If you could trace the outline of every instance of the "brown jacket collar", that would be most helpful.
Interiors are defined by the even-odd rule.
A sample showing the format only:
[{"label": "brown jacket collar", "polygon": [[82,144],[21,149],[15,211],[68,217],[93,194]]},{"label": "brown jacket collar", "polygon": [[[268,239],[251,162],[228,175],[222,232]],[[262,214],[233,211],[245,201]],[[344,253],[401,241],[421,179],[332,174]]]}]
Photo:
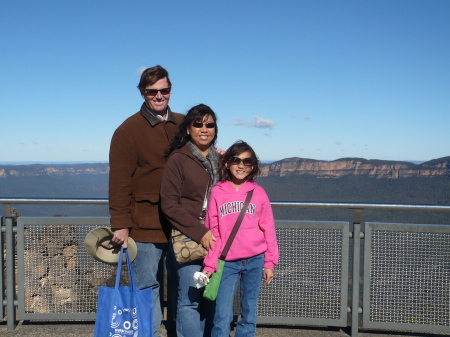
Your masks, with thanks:
[{"label": "brown jacket collar", "polygon": [[[144,102],[141,107],[140,112],[143,117],[153,126],[157,125],[159,123],[163,121],[157,116],[156,117],[156,113],[151,110]],[[175,117],[171,110],[169,106],[167,108],[167,121],[169,121],[175,123]]]}]

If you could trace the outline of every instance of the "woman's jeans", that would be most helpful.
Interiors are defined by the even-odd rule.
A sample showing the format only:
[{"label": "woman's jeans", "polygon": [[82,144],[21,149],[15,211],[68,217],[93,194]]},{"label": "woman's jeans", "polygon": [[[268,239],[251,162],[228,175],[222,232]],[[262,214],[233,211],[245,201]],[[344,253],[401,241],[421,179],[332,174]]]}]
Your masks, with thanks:
[{"label": "woman's jeans", "polygon": [[167,243],[152,243],[136,242],[137,248],[137,257],[131,262],[136,287],[139,289],[152,288],[152,296],[153,314],[152,319],[154,335],[158,336],[157,331],[160,327],[162,319],[162,315],[160,299],[160,285],[157,279],[157,274],[160,263],[166,255]]},{"label": "woman's jeans", "polygon": [[194,272],[203,270],[203,259],[195,262],[179,264],[175,261],[176,268],[178,276],[178,297],[176,321],[176,329],[178,337],[210,337],[215,303],[207,300],[203,298],[203,288],[199,289],[196,288],[193,276]]},{"label": "woman's jeans", "polygon": [[230,333],[230,324],[233,319],[233,306],[234,298],[239,280],[241,285],[241,318],[236,327],[235,337],[246,337],[255,336],[256,330],[256,313],[261,283],[263,274],[264,253],[250,258],[225,262],[223,273],[216,302],[216,306],[211,337],[228,337]]}]

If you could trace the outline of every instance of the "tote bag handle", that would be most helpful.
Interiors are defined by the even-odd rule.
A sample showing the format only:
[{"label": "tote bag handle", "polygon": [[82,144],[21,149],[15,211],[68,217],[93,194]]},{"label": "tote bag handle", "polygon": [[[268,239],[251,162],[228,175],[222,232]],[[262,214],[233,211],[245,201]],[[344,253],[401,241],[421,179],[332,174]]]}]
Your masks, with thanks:
[{"label": "tote bag handle", "polygon": [[116,277],[115,285],[115,289],[118,289],[120,285],[120,280],[122,269],[123,253],[125,249],[127,265],[130,284],[130,285],[133,291],[135,288],[135,284],[132,271],[128,250],[123,248],[123,246],[122,246],[120,251],[117,270]]}]

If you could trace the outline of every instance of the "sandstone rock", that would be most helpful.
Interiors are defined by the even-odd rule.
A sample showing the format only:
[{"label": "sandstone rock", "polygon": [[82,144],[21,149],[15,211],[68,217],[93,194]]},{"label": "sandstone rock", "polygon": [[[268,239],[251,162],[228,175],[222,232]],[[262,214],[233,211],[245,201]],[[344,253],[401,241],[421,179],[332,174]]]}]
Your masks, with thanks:
[{"label": "sandstone rock", "polygon": [[299,158],[291,158],[285,159],[261,166],[261,177],[273,176],[277,176],[281,177],[291,175],[313,175],[322,178],[337,178],[349,175],[365,175],[376,178],[399,179],[397,178],[420,177],[450,176],[450,157],[446,157],[428,162],[419,165],[407,162],[396,162],[376,160],[369,160],[358,158],[346,158],[328,162],[316,160]]}]

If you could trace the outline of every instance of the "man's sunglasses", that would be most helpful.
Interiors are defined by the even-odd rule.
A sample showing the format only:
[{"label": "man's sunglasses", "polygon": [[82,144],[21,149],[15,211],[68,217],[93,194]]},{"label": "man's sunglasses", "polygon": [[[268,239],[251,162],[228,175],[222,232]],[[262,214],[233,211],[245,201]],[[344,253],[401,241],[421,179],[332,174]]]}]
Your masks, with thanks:
[{"label": "man's sunglasses", "polygon": [[246,158],[242,159],[238,157],[232,157],[227,161],[232,165],[240,165],[241,163],[241,161],[244,165],[245,166],[254,166],[255,163],[253,159],[251,158]]},{"label": "man's sunglasses", "polygon": [[166,95],[170,94],[171,90],[171,87],[167,87],[169,88],[157,89],[144,89],[145,94],[148,96],[156,96],[158,93],[159,91],[162,95]]},{"label": "man's sunglasses", "polygon": [[192,126],[196,128],[202,128],[204,126],[209,129],[214,128],[215,128],[215,123],[213,122],[203,123],[199,122],[195,122],[191,124],[193,125]]}]

